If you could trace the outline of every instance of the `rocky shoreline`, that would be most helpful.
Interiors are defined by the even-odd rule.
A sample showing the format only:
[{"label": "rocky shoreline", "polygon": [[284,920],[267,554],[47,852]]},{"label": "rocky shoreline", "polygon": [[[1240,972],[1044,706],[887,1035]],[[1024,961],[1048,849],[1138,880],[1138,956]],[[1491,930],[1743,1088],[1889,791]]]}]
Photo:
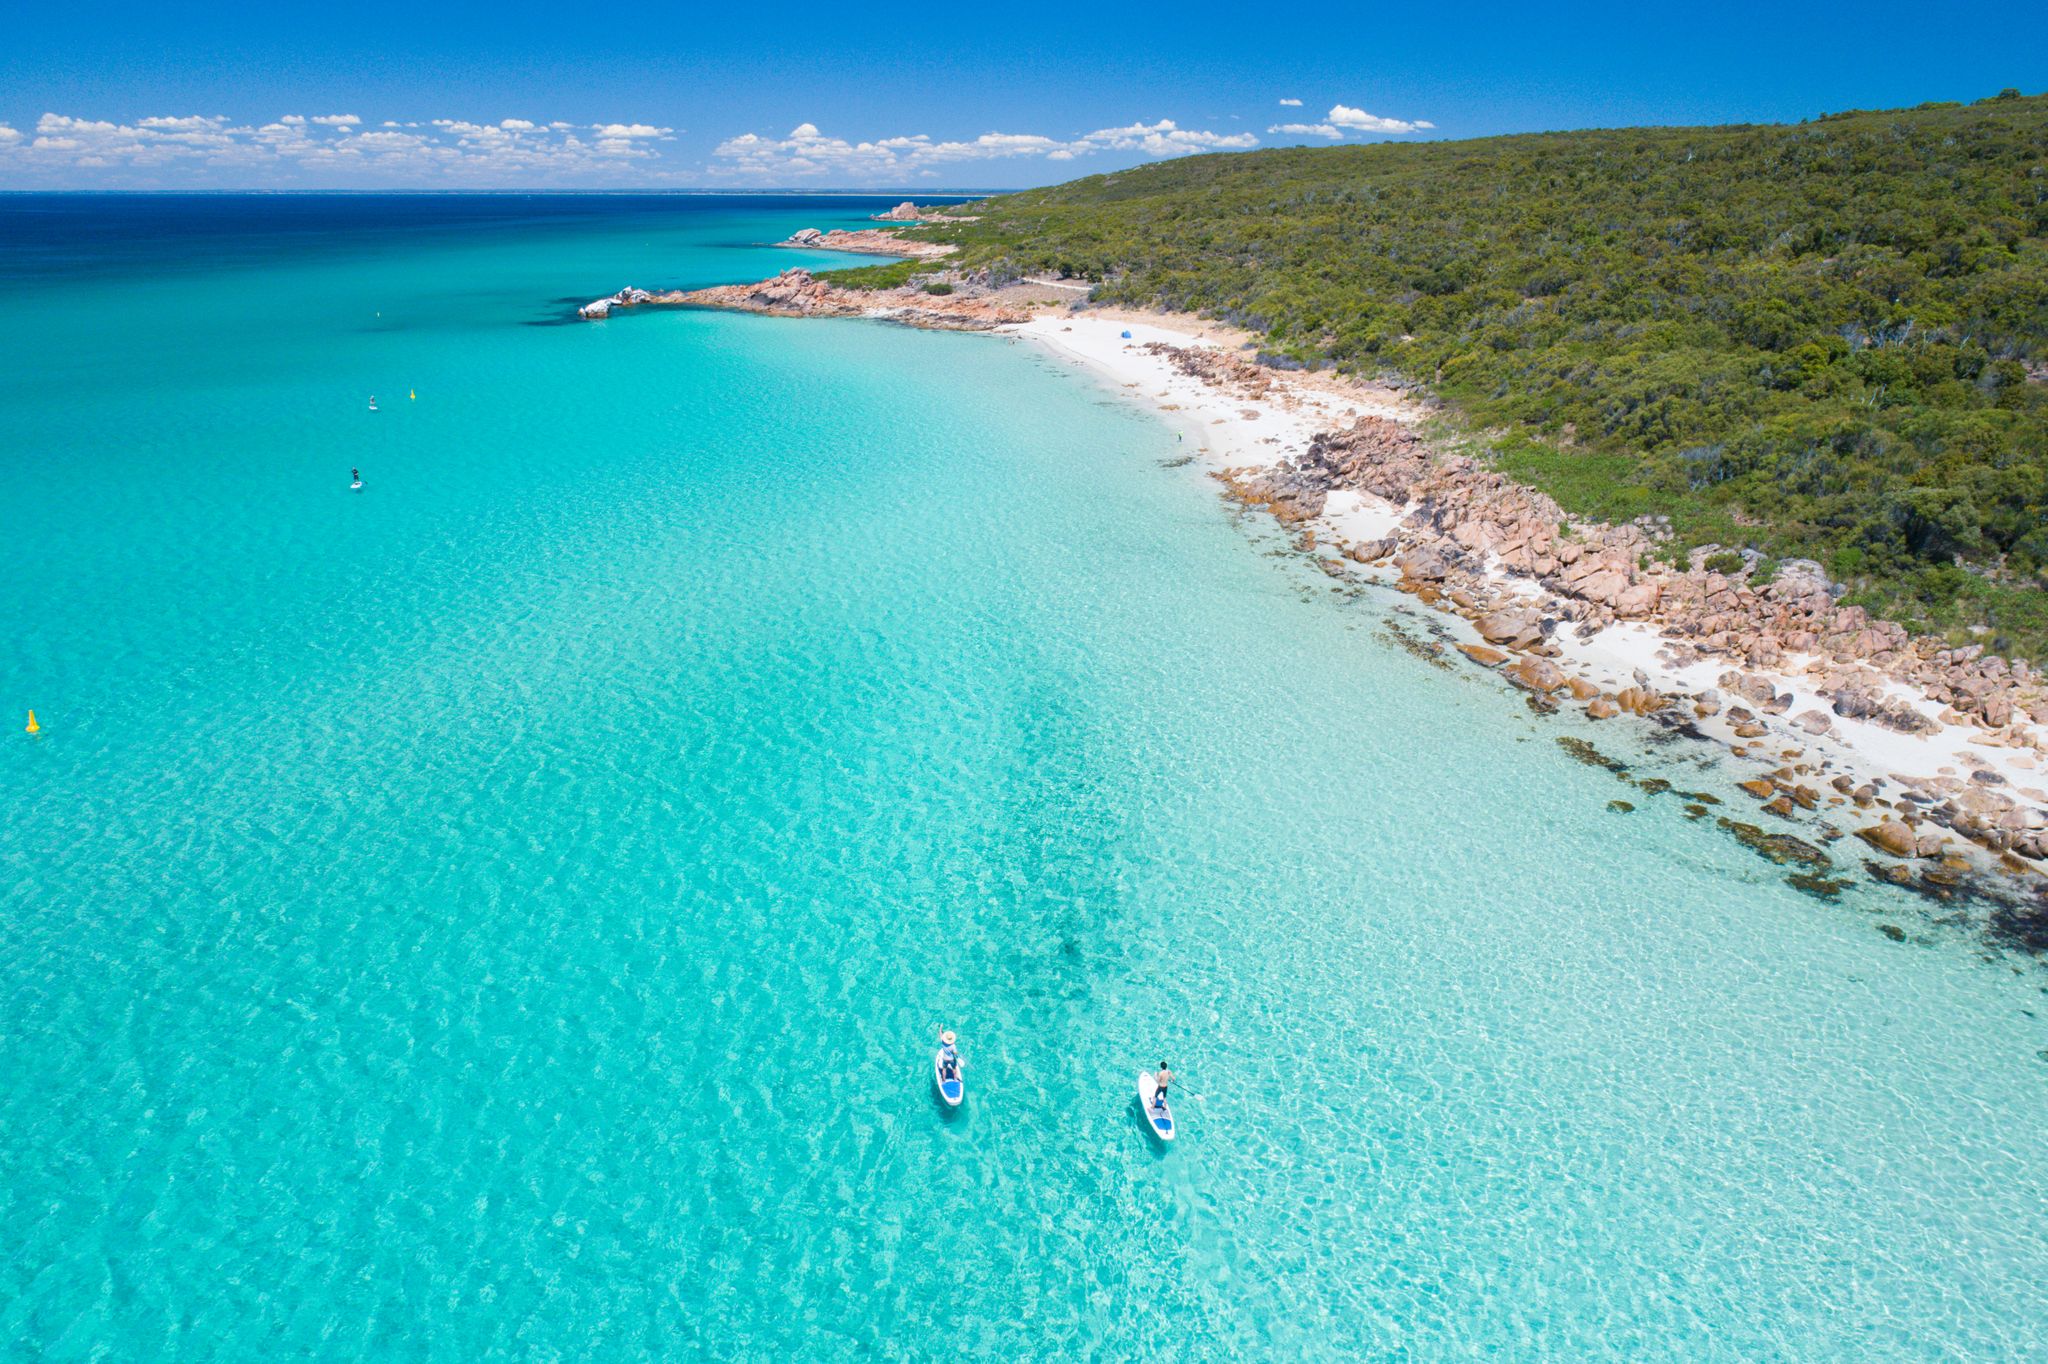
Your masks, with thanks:
[{"label": "rocky shoreline", "polygon": [[[916,285],[870,291],[838,287],[802,268],[791,268],[767,280],[695,290],[652,291],[632,286],[578,308],[580,318],[600,321],[618,310],[640,307],[702,307],[789,317],[874,317],[932,329],[959,330],[987,329],[1026,321],[1031,314],[986,298],[980,290],[970,289],[955,293],[949,283],[937,291]],[[952,253],[953,245],[908,240],[884,229],[830,230],[805,228],[775,246],[930,260]],[[890,213],[915,212],[915,206],[907,201]]]},{"label": "rocky shoreline", "polygon": [[1632,813],[1642,798],[1681,800],[1686,819],[1709,819],[1805,891],[1830,900],[1848,888],[1857,866],[1872,879],[1914,890],[1939,903],[1942,922],[1976,919],[1999,941],[2048,952],[2048,882],[2041,853],[2048,835],[2048,703],[2038,671],[1866,618],[1812,564],[1788,563],[1766,581],[1759,555],[1738,556],[1735,572],[1709,571],[1710,549],[1677,564],[1656,556],[1670,534],[1654,521],[1621,527],[1571,520],[1551,500],[1422,432],[1433,405],[1412,395],[1324,375],[1277,371],[1249,360],[1256,338],[1201,319],[1093,309],[1042,317],[1015,330],[1106,376],[1160,409],[1236,504],[1271,516],[1341,590],[1399,589],[1426,611],[1420,630],[1391,618],[1385,637],[1436,667],[1495,671],[1535,711],[1609,724],[1634,715],[1653,741],[1691,739],[1724,753],[1755,814],[1724,811],[1714,796],[1636,774],[1574,734],[1557,736],[1568,752],[1633,788],[1609,808]]},{"label": "rocky shoreline", "polygon": [[923,223],[978,222],[978,215],[960,215],[927,209],[920,209],[914,201],[906,200],[889,210],[871,216],[871,221],[912,225]]},{"label": "rocky shoreline", "polygon": [[892,256],[911,259],[934,260],[953,253],[957,249],[951,244],[919,241],[903,238],[886,229],[833,229],[828,231],[806,228],[775,244],[780,247]]},{"label": "rocky shoreline", "polygon": [[649,291],[632,287],[580,307],[579,316],[589,320],[603,320],[615,311],[645,306],[710,308],[786,317],[860,317],[884,319],[922,328],[941,330],[987,330],[1030,320],[1031,313],[987,299],[965,295],[935,295],[912,289],[866,291],[836,287],[798,267],[767,280],[695,290]]},{"label": "rocky shoreline", "polygon": [[[1786,715],[1795,703],[1778,678],[1793,673],[1832,705],[1789,716],[1790,726],[1807,736],[1828,736],[1842,718],[1866,721],[1909,735],[1932,735],[1945,726],[1970,726],[1972,745],[2009,750],[2024,770],[2048,752],[2048,685],[2029,665],[1908,631],[1847,605],[1815,564],[1790,561],[1768,582],[1752,583],[1750,566],[1731,574],[1705,568],[1711,550],[1695,551],[1683,567],[1655,557],[1663,538],[1653,524],[1616,526],[1573,520],[1552,500],[1462,455],[1435,450],[1410,424],[1363,416],[1346,429],[1319,433],[1306,451],[1263,468],[1219,472],[1232,498],[1270,512],[1337,577],[1356,565],[1388,565],[1402,591],[1470,621],[1481,640],[1463,651],[1534,695],[1569,699],[1596,720],[1627,712],[1687,722],[1725,715],[1736,741],[1766,741],[1766,718]],[[1828,803],[1870,812],[1879,822],[1856,831],[1877,850],[1899,858],[1941,858],[1958,835],[2024,873],[2048,860],[2048,790],[2018,787],[1987,765],[1962,774],[1833,781],[1829,798],[1802,782],[1799,767],[1761,780],[1751,789],[1767,813],[1783,815]],[[1619,622],[1637,622],[1661,634],[1660,660],[1673,669],[1716,666],[1716,685],[1689,694],[1659,692],[1646,676],[1619,690],[1602,689],[1562,667],[1561,631],[1588,640]],[[1399,513],[1391,532],[1366,540],[1323,539],[1312,526],[1340,490],[1369,495]],[[1251,397],[1272,382],[1265,371],[1225,352],[1154,344],[1175,367]],[[1943,708],[1933,718],[1905,698],[1914,693]]]}]

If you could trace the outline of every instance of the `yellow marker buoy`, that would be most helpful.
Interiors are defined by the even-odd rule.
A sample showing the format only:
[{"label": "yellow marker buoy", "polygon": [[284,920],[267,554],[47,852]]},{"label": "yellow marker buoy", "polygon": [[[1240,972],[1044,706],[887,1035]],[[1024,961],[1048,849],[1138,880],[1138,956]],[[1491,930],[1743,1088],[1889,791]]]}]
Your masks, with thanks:
[{"label": "yellow marker buoy", "polygon": [[416,391],[412,390],[409,390],[409,400],[416,400]]},{"label": "yellow marker buoy", "polygon": [[39,734],[40,728],[34,712],[31,708],[28,713],[26,732],[31,735]]}]

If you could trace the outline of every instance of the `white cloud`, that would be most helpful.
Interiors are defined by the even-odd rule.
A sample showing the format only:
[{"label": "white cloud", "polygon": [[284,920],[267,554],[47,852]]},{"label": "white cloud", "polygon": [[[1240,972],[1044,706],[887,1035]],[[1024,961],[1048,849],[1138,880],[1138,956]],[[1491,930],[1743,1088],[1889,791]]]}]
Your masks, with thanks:
[{"label": "white cloud", "polygon": [[1290,123],[1271,126],[1267,130],[1269,134],[1279,134],[1293,136],[1318,136],[1335,140],[1344,137],[1343,129],[1327,123],[1312,124]]},{"label": "white cloud", "polygon": [[790,131],[783,139],[766,138],[750,133],[731,138],[714,148],[713,157],[728,164],[718,169],[730,174],[813,176],[834,173],[888,175],[956,162],[1058,154],[1070,146],[1048,137],[1024,134],[986,133],[971,141],[938,141],[923,133],[855,143],[823,134],[814,123],[805,122]]},{"label": "white cloud", "polygon": [[1303,102],[1297,98],[1282,98],[1277,101],[1279,105],[1287,107],[1301,107]]},{"label": "white cloud", "polygon": [[179,117],[147,117],[139,120],[138,127],[158,130],[165,133],[189,133],[201,131],[210,131],[227,120],[197,116]]},{"label": "white cloud", "polygon": [[139,165],[158,165],[219,150],[231,142],[225,133],[226,121],[193,116],[144,119],[133,126],[46,113],[38,119],[35,137],[22,152],[31,159],[73,160],[85,166],[105,166],[121,161]]},{"label": "white cloud", "polygon": [[1257,145],[1258,139],[1250,133],[1224,135],[1219,133],[1179,129],[1173,120],[1162,120],[1154,125],[1134,124],[1123,128],[1099,130],[1084,138],[1090,149],[1141,150],[1150,155],[1162,157],[1181,155],[1204,150],[1230,150],[1250,148]]},{"label": "white cloud", "polygon": [[1348,130],[1389,134],[1403,134],[1419,130],[1433,129],[1435,125],[1429,121],[1387,118],[1376,116],[1359,109],[1337,104],[1332,107],[1326,116],[1326,122]]},{"label": "white cloud", "polygon": [[714,148],[714,173],[756,178],[840,175],[850,178],[913,175],[929,179],[941,165],[1036,157],[1059,163],[1104,150],[1139,151],[1158,158],[1209,150],[1249,148],[1259,140],[1250,133],[1227,134],[1179,128],[1171,119],[1100,130],[1067,140],[1036,134],[989,132],[969,140],[937,140],[923,133],[856,142],[825,135],[814,123],[804,122],[779,139],[748,133],[727,140]]},{"label": "white cloud", "polygon": [[655,143],[669,139],[673,129],[637,122],[595,125],[596,138],[565,122],[542,125],[519,118],[488,124],[443,118],[422,123],[385,120],[373,132],[358,115],[282,116],[273,122],[247,126],[219,116],[161,115],[126,124],[47,113],[37,120],[33,139],[0,124],[0,184],[238,184],[345,183],[354,175],[391,183],[505,184],[671,182],[682,177],[660,167]]},{"label": "white cloud", "polygon": [[393,152],[406,151],[430,145],[428,139],[415,134],[398,131],[379,131],[361,133],[336,144],[336,147],[359,152]]},{"label": "white cloud", "polygon": [[[508,117],[489,123],[449,117],[419,121],[367,120],[355,114],[283,115],[270,122],[238,123],[224,116],[172,112],[118,123],[53,113],[42,114],[31,131],[0,124],[0,186],[138,187],[393,184],[435,185],[658,184],[700,182],[705,167],[672,167],[666,158],[678,130],[648,121],[569,124]],[[1182,127],[1169,118],[1067,136],[996,130],[957,140],[917,133],[854,141],[825,134],[813,123],[802,123],[781,137],[745,133],[719,144],[712,153],[708,172],[720,178],[792,182],[813,179],[874,183],[963,178],[958,168],[1021,160],[1062,164],[1110,152],[1160,158],[1257,146],[1254,134]]]}]

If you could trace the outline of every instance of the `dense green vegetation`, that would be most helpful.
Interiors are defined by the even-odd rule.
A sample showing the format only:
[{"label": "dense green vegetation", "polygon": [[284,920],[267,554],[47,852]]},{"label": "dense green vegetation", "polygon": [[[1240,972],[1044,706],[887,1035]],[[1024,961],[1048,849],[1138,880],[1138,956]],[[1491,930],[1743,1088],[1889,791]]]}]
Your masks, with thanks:
[{"label": "dense green vegetation", "polygon": [[1953,631],[1988,623],[2002,646],[2041,659],[2048,649],[2048,101],[2009,93],[1973,104],[1836,115],[1793,126],[1643,129],[1504,137],[1457,143],[1275,150],[1173,161],[986,201],[979,222],[924,230],[962,245],[960,264],[1100,278],[1097,299],[1203,312],[1262,332],[1272,358],[1422,379],[1448,400],[1466,430],[1483,433],[1502,465],[1586,516],[1670,515],[1687,545],[1711,541],[1818,558],[1869,604],[1911,624]]},{"label": "dense green vegetation", "polygon": [[837,286],[867,290],[881,290],[898,288],[910,283],[915,278],[933,273],[936,267],[929,262],[912,259],[903,259],[874,265],[827,270],[816,272]]}]

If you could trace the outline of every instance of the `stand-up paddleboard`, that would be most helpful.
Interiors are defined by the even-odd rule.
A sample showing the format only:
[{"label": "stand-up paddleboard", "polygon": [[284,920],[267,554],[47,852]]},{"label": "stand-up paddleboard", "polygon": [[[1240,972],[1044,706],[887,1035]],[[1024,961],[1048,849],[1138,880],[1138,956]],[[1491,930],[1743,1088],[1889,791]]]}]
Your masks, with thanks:
[{"label": "stand-up paddleboard", "polygon": [[958,1107],[964,1101],[964,1061],[953,1078],[946,1078],[943,1068],[944,1052],[942,1047],[934,1056],[934,1081],[941,1097],[949,1107]]},{"label": "stand-up paddleboard", "polygon": [[350,485],[351,490],[360,491],[364,485],[362,480],[356,479]]},{"label": "stand-up paddleboard", "polygon": [[1158,1089],[1155,1077],[1151,1072],[1142,1072],[1138,1079],[1138,1092],[1142,1113],[1148,1128],[1157,1139],[1166,1142],[1174,1140],[1176,1128],[1169,1104],[1154,1107],[1154,1098]]}]

